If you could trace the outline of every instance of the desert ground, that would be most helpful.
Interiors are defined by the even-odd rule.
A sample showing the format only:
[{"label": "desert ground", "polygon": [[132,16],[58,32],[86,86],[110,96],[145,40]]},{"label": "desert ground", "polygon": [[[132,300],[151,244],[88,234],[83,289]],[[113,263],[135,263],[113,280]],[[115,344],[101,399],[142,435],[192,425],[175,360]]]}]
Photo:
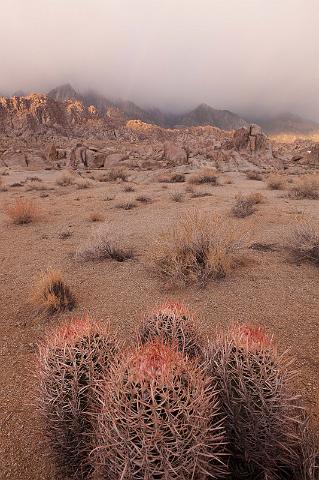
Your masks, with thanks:
[{"label": "desert ground", "polygon": [[[127,181],[98,182],[100,172],[93,170],[81,173],[82,179],[88,179],[88,188],[78,188],[76,184],[61,186],[55,182],[63,174],[56,170],[27,171],[10,169],[3,180],[6,187],[0,193],[0,221],[1,349],[1,452],[0,479],[49,480],[54,477],[53,469],[43,447],[36,404],[37,390],[36,361],[37,347],[48,330],[71,317],[87,314],[102,322],[110,321],[122,339],[130,342],[139,319],[155,306],[169,300],[181,302],[188,307],[207,335],[213,335],[217,326],[221,328],[235,321],[264,326],[275,338],[281,350],[290,349],[300,373],[296,382],[296,390],[300,391],[311,414],[314,428],[319,426],[319,391],[318,378],[319,356],[318,327],[319,296],[318,285],[318,266],[296,260],[289,251],[290,236],[294,227],[301,219],[319,217],[319,200],[288,198],[286,190],[270,190],[265,181],[249,180],[243,172],[220,174],[218,186],[204,185],[189,188],[187,177],[191,174],[186,170],[186,182],[165,184],[158,179],[168,171],[130,171]],[[246,261],[223,279],[210,281],[204,286],[167,286],[152,266],[152,253],[172,227],[189,213],[197,210],[222,217],[224,222],[234,222],[238,229],[245,232],[247,243],[242,253]],[[33,285],[47,268],[58,269],[76,297],[77,305],[72,312],[49,315],[42,312],[31,301]],[[123,245],[131,247],[135,253],[135,258],[122,262],[112,260],[84,261],[74,257],[75,252],[88,241],[93,231],[106,224],[117,231]],[[25,225],[14,225],[7,214],[7,207],[20,198],[33,199],[40,212],[36,221]],[[230,212],[236,195],[260,192],[264,197],[253,214],[245,218],[233,218]],[[127,211],[118,206],[133,201],[134,207]],[[141,195],[152,200],[144,203],[135,199]],[[206,196],[194,196],[194,191],[210,193]],[[38,178],[26,180],[30,175]],[[93,223],[91,213],[97,221]]]}]

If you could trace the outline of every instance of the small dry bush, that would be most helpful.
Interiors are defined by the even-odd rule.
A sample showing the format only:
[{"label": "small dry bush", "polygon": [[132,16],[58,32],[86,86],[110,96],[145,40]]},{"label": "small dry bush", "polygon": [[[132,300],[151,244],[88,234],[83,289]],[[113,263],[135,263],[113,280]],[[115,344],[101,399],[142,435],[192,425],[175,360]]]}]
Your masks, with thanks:
[{"label": "small dry bush", "polygon": [[135,188],[131,185],[126,185],[123,190],[125,192],[134,192],[135,190]]},{"label": "small dry bush", "polygon": [[209,196],[213,196],[212,195],[210,192],[200,191],[194,191],[191,196],[193,198],[201,198]]},{"label": "small dry bush", "polygon": [[261,173],[257,171],[247,171],[246,174],[247,179],[261,181],[263,180],[263,177]]},{"label": "small dry bush", "polygon": [[43,274],[34,288],[32,297],[33,303],[37,305],[40,309],[52,314],[58,312],[66,310],[72,310],[76,304],[75,298],[69,287],[65,282],[61,273],[54,270],[49,270]]},{"label": "small dry bush", "polygon": [[215,171],[211,169],[204,169],[200,171],[192,174],[189,178],[189,182],[192,184],[203,184],[218,185],[218,177]]},{"label": "small dry bush", "polygon": [[107,173],[104,180],[101,181],[116,181],[120,180],[124,182],[127,181],[128,174],[124,167],[112,167]]},{"label": "small dry bush", "polygon": [[170,196],[171,200],[178,203],[182,202],[184,198],[183,199],[183,194],[180,192],[172,192]]},{"label": "small dry bush", "polygon": [[75,257],[76,259],[85,261],[108,260],[108,259],[122,262],[134,258],[134,252],[132,248],[123,245],[123,240],[120,234],[111,229],[110,224],[95,231],[92,235],[87,244],[77,250]]},{"label": "small dry bush", "polygon": [[260,204],[264,202],[264,197],[262,193],[258,192],[254,192],[247,195],[246,198],[254,204]]},{"label": "small dry bush", "polygon": [[5,184],[2,178],[0,178],[0,192],[4,192],[8,191],[8,188]]},{"label": "small dry bush", "polygon": [[24,224],[28,224],[38,220],[39,216],[39,209],[33,200],[26,199],[21,198],[15,200],[13,204],[9,205],[6,209],[6,212],[14,224],[20,225]]},{"label": "small dry bush", "polygon": [[185,182],[185,176],[184,174],[174,173],[172,174],[167,174],[161,175],[158,179],[159,182],[162,183],[181,183]]},{"label": "small dry bush", "polygon": [[248,216],[253,214],[256,210],[254,202],[247,197],[242,196],[244,195],[239,195],[236,199],[235,203],[232,207],[231,212],[233,216],[239,218],[243,218],[248,217]]},{"label": "small dry bush", "polygon": [[318,221],[310,218],[302,221],[294,230],[290,239],[289,243],[289,247],[296,258],[300,261],[309,261],[319,265],[319,225]]},{"label": "small dry bush", "polygon": [[152,198],[144,195],[139,195],[141,196],[136,197],[136,201],[141,202],[139,203],[149,204],[153,202]]},{"label": "small dry bush", "polygon": [[123,202],[116,205],[116,208],[120,209],[129,210],[130,210],[137,207],[137,204],[135,202],[129,201],[127,202]]},{"label": "small dry bush", "polygon": [[76,183],[76,176],[70,172],[63,172],[56,180],[56,184],[60,186],[68,186],[72,185]]},{"label": "small dry bush", "polygon": [[237,226],[233,225],[230,221],[217,216],[213,217],[195,211],[188,214],[173,227],[168,235],[159,242],[153,254],[153,262],[155,271],[170,284],[184,285],[197,283],[204,284],[211,280],[221,279],[227,275],[240,263],[238,254],[245,244],[245,235],[240,232]]},{"label": "small dry bush", "polygon": [[91,212],[89,216],[89,220],[92,222],[100,222],[104,220],[104,216],[99,212]]},{"label": "small dry bush", "polygon": [[231,177],[226,175],[225,174],[222,178],[222,184],[225,185],[229,185],[234,183]]},{"label": "small dry bush", "polygon": [[79,189],[87,189],[91,187],[92,185],[92,183],[87,179],[79,179],[81,180],[76,181],[76,187]]},{"label": "small dry bush", "polygon": [[286,180],[282,175],[278,174],[272,174],[268,176],[267,181],[267,185],[269,189],[274,190],[281,190],[285,189],[286,185]]},{"label": "small dry bush", "polygon": [[297,182],[290,187],[289,197],[297,199],[319,199],[319,177],[312,175],[308,175],[298,179]]}]

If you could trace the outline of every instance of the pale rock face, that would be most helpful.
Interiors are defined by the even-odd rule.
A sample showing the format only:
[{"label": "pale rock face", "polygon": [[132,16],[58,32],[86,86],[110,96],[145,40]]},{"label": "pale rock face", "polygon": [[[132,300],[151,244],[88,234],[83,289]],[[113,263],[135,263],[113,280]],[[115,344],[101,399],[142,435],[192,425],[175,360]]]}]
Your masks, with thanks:
[{"label": "pale rock face", "polygon": [[182,165],[188,163],[187,153],[186,153],[185,149],[171,142],[165,142],[164,145],[164,158],[169,164],[176,165]]}]

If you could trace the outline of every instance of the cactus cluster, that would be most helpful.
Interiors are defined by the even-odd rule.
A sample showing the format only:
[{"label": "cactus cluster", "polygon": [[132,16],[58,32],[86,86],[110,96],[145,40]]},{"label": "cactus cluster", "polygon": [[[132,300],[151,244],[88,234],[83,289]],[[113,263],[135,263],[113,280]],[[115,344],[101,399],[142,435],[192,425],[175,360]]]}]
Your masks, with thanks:
[{"label": "cactus cluster", "polygon": [[39,350],[40,370],[40,403],[45,432],[58,473],[64,477],[76,479],[87,478],[92,469],[89,457],[91,450],[91,446],[96,397],[100,381],[105,377],[109,366],[118,352],[118,345],[115,337],[108,328],[103,328],[95,324],[87,318],[73,320],[71,324],[62,326],[55,332],[50,334],[46,342]]},{"label": "cactus cluster", "polygon": [[224,439],[222,423],[220,419],[216,391],[209,387],[208,380],[199,369],[173,348],[155,340],[132,352],[112,371],[105,389],[102,406],[99,416],[97,438],[97,462],[99,469],[98,478],[106,478],[110,480],[127,479],[169,479],[204,478],[208,471],[212,478],[220,478],[225,471],[224,458]]},{"label": "cactus cluster", "polygon": [[318,442],[312,438],[299,397],[293,393],[292,382],[294,375],[291,362],[286,354],[279,355],[272,339],[261,328],[236,325],[205,343],[198,327],[186,309],[178,304],[164,304],[145,318],[138,327],[135,346],[120,349],[115,336],[110,329],[95,325],[89,318],[75,320],[50,335],[40,350],[41,409],[45,430],[54,459],[62,478],[96,480],[202,480],[206,479],[255,480],[319,480],[318,459],[319,455]]},{"label": "cactus cluster", "polygon": [[271,338],[267,338],[262,329],[239,326],[235,326],[212,342],[207,351],[207,365],[210,376],[218,385],[223,411],[226,415],[225,422],[230,459],[230,470],[234,479],[246,478],[253,479],[278,479],[282,468],[288,465],[292,466],[297,465],[298,459],[297,451],[300,439],[298,433],[301,420],[301,409],[299,397],[294,394],[291,383],[293,375],[289,359],[284,355],[278,355]]},{"label": "cactus cluster", "polygon": [[137,334],[139,344],[142,345],[154,339],[160,337],[166,343],[177,347],[177,349],[189,358],[194,358],[202,356],[203,352],[203,341],[198,329],[196,329],[194,320],[187,309],[184,306],[177,303],[166,303],[145,317],[139,326]]}]

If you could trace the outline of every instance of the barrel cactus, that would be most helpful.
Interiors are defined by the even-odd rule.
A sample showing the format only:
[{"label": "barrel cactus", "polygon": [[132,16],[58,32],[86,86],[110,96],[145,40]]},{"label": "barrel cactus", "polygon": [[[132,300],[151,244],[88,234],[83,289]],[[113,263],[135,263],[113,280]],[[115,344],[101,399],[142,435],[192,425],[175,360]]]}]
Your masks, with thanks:
[{"label": "barrel cactus", "polygon": [[165,343],[175,345],[179,350],[190,358],[201,357],[203,350],[203,341],[199,332],[195,325],[195,321],[185,307],[177,303],[166,303],[155,310],[144,318],[139,327],[137,335],[138,339],[138,344],[142,345],[158,337],[162,338]]},{"label": "barrel cactus", "polygon": [[88,318],[75,319],[69,324],[61,327],[49,335],[47,341],[39,348],[39,368],[40,382],[39,403],[42,416],[44,432],[47,438],[49,448],[58,472],[63,478],[78,479],[88,478],[91,468],[89,457],[91,450],[91,436],[93,428],[96,399],[99,383],[105,374],[118,351],[117,341],[108,327],[102,327],[95,324]]},{"label": "barrel cactus", "polygon": [[291,362],[286,354],[279,355],[273,342],[261,328],[236,325],[224,334],[217,337],[210,345],[207,351],[207,367],[209,373],[217,384],[223,412],[226,417],[226,437],[230,454],[230,468],[233,479],[277,479],[282,478],[280,471],[285,465],[298,465],[298,446],[300,442],[299,428],[301,419],[301,409],[298,397],[292,393],[291,381],[294,374],[291,368]]},{"label": "barrel cactus", "polygon": [[224,433],[215,390],[208,384],[208,380],[203,372],[173,347],[158,341],[153,341],[129,352],[122,359],[112,370],[104,388],[97,424],[95,457],[97,478],[106,478],[110,480],[127,479],[160,480],[216,478],[223,478],[226,470],[224,463]]}]

